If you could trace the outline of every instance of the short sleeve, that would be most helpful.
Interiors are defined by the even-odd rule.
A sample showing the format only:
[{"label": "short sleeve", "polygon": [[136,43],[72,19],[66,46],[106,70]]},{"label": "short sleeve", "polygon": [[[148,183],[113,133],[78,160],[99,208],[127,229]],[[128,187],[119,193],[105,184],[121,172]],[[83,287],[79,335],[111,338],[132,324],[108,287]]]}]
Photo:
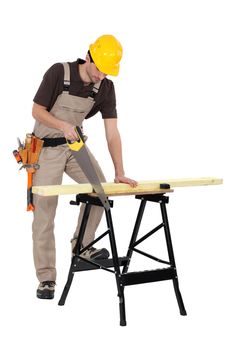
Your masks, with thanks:
[{"label": "short sleeve", "polygon": [[117,118],[116,101],[115,90],[114,85],[112,81],[108,81],[110,82],[108,89],[108,93],[106,95],[101,107],[100,111],[103,119],[113,118]]},{"label": "short sleeve", "polygon": [[35,96],[33,100],[36,103],[45,106],[49,110],[51,109],[58,95],[59,95],[62,88],[62,85],[64,73],[64,69],[62,64],[58,63],[56,63],[48,69],[46,73],[44,75],[43,79]]}]

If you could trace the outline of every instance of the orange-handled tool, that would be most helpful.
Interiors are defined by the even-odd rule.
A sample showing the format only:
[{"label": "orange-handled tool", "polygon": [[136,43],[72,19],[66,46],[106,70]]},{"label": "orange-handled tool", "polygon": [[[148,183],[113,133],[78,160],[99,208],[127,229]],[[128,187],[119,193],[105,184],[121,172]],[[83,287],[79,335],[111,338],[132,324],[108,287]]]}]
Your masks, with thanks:
[{"label": "orange-handled tool", "polygon": [[22,163],[22,159],[18,151],[16,150],[14,150],[13,153],[14,156],[17,162],[17,163],[21,164]]},{"label": "orange-handled tool", "polygon": [[32,187],[32,181],[33,173],[36,171],[32,168],[28,168],[30,169],[27,169],[27,211],[34,211],[35,208],[33,204],[33,200]]}]

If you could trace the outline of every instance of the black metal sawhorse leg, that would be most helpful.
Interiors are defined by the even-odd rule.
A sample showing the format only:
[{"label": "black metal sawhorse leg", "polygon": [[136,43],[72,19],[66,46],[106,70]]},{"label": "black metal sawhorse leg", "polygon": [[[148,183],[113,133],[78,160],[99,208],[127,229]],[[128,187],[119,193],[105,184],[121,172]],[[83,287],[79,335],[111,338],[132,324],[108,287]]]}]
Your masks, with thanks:
[{"label": "black metal sawhorse leg", "polygon": [[[172,243],[169,226],[166,208],[166,204],[169,202],[169,198],[161,194],[153,194],[151,195],[137,195],[135,199],[140,199],[141,201],[133,232],[131,238],[126,257],[126,263],[124,267],[122,272],[121,281],[124,286],[136,284],[166,280],[172,279],[176,297],[181,315],[187,315],[184,305],[181,294],[179,288],[178,279]],[[140,244],[163,227],[165,235],[169,261],[162,260],[143,251],[135,247]],[[147,201],[159,203],[161,211],[162,217],[162,223],[153,229],[148,233],[139,239],[137,240],[139,230],[146,205]],[[132,257],[133,252],[136,252],[146,257],[156,261],[163,264],[169,265],[169,267],[160,269],[151,270],[135,272],[128,272],[129,267]]]},{"label": "black metal sawhorse leg", "polygon": [[[166,208],[166,201],[162,200],[160,202],[161,211],[163,220],[165,235],[169,258],[171,265],[174,269],[176,272],[176,267],[173,249],[169,225]],[[184,305],[181,294],[179,289],[178,278],[177,273],[176,273],[173,279],[172,278],[175,292],[181,315],[187,315]],[[164,197],[162,198],[167,198],[168,202],[168,197]]]},{"label": "black metal sawhorse leg", "polygon": [[78,261],[78,255],[80,254],[81,246],[83,239],[88,220],[90,214],[91,206],[90,204],[86,204],[81,225],[79,234],[74,250],[77,254],[74,254],[72,258],[68,276],[67,281],[60,299],[58,304],[60,305],[64,305],[70,288],[73,280],[74,274]]},{"label": "black metal sawhorse leg", "polygon": [[[126,326],[125,306],[124,291],[123,287],[120,282],[120,274],[121,276],[120,265],[125,264],[125,258],[118,258],[117,248],[111,214],[111,210],[105,210],[106,221],[108,230],[84,248],[82,246],[84,236],[92,205],[103,206],[100,200],[96,197],[85,195],[76,195],[76,202],[72,201],[71,204],[78,205],[81,203],[79,202],[85,203],[85,208],[82,220],[81,225],[76,244],[73,250],[74,255],[72,258],[68,276],[67,281],[60,299],[58,305],[64,305],[71,285],[73,280],[74,273],[79,271],[95,269],[102,269],[115,274],[116,282],[118,291],[120,314],[120,326]],[[101,239],[107,234],[109,235],[110,245],[111,247],[112,259],[88,260],[82,257],[81,254]],[[109,200],[110,208],[113,206],[113,201]],[[113,270],[109,268],[113,266]]]}]

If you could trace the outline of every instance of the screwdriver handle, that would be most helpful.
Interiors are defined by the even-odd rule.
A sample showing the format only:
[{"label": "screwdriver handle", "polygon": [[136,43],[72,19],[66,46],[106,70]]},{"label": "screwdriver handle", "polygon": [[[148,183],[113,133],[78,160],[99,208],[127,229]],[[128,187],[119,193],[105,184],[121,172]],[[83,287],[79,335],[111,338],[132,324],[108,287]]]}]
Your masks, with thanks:
[{"label": "screwdriver handle", "polygon": [[22,159],[18,151],[16,149],[15,151],[14,149],[13,154],[18,164],[21,164],[22,163]]}]

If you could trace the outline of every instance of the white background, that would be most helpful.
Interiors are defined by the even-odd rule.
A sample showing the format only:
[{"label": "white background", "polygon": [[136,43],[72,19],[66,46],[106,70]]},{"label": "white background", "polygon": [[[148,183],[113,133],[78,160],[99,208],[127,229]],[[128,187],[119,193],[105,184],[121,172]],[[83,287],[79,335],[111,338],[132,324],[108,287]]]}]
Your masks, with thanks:
[{"label": "white background", "polygon": [[[70,0],[62,1],[13,1],[9,0],[0,7],[1,43],[1,190],[1,242],[0,246],[1,288],[1,344],[1,348],[45,349],[58,347],[96,349],[142,348],[171,349],[209,349],[213,348],[232,349],[230,330],[232,326],[232,207],[232,129],[230,125],[232,114],[233,71],[232,25],[232,1],[174,1],[74,1]],[[111,33],[120,40],[124,48],[120,74],[114,79],[126,174],[138,180],[212,176],[224,178],[224,185],[205,187],[176,189],[171,195],[168,210],[180,285],[188,316],[180,317],[171,281],[127,287],[125,291],[128,327],[119,327],[118,301],[114,277],[102,271],[76,274],[65,307],[57,306],[67,275],[70,261],[70,239],[73,233],[78,209],[69,205],[70,196],[60,197],[56,223],[58,280],[55,299],[51,301],[38,300],[35,295],[37,286],[32,257],[31,226],[32,214],[26,212],[26,173],[20,172],[11,152],[17,147],[16,136],[23,137],[34,127],[31,112],[32,100],[46,70],[55,62],[73,61],[78,57],[84,58],[89,45],[101,34]],[[132,198],[116,198],[113,216],[120,255],[124,256],[139,202]],[[104,138],[103,123],[99,114],[86,122],[86,131],[89,136],[89,144],[103,168],[108,181],[112,181],[114,174]],[[149,206],[143,227],[148,231],[160,222],[154,207]],[[158,256],[163,257],[164,249],[158,234]],[[150,249],[157,246],[155,236],[148,243]],[[134,265],[139,268],[141,261],[135,255]],[[72,183],[65,176],[64,183]]]}]

